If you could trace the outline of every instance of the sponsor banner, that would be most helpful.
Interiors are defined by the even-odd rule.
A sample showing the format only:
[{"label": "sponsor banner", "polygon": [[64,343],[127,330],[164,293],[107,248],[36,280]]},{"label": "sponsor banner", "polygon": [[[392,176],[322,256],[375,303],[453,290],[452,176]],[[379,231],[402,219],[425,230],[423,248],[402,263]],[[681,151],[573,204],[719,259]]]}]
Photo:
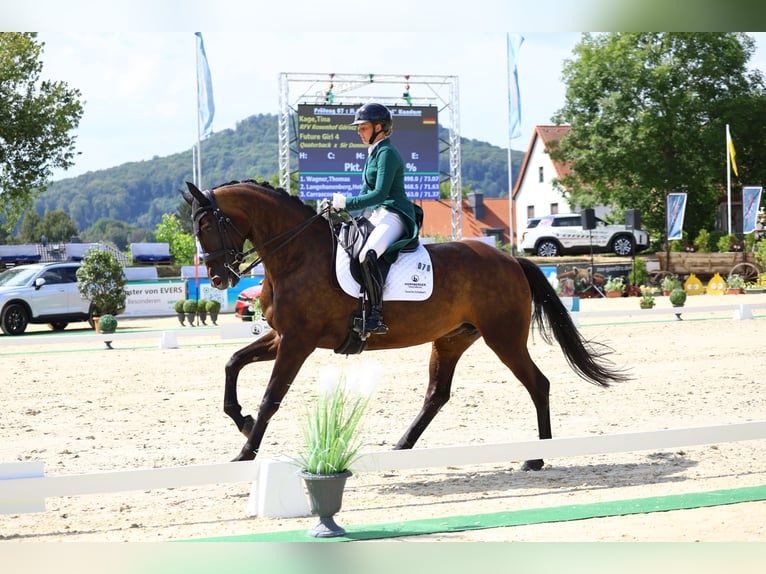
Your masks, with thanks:
[{"label": "sponsor banner", "polygon": [[743,187],[743,234],[749,234],[756,230],[757,226],[757,217],[760,205],[762,186]]},{"label": "sponsor banner", "polygon": [[263,277],[243,277],[235,288],[222,291],[211,286],[207,278],[196,281],[192,279],[187,280],[183,279],[162,281],[144,281],[128,282],[126,286],[126,309],[120,316],[131,317],[166,316],[175,314],[174,305],[178,300],[189,299],[195,299],[218,300],[221,304],[221,313],[233,312],[236,300],[240,292],[245,289],[259,284]]},{"label": "sponsor banner", "polygon": [[667,218],[668,240],[680,240],[683,238],[682,234],[687,196],[686,193],[670,193],[667,197]]}]

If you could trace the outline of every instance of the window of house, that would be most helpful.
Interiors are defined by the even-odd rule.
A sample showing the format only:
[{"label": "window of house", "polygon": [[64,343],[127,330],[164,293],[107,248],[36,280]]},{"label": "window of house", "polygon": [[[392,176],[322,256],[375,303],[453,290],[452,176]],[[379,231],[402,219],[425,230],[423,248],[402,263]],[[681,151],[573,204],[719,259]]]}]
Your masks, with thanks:
[{"label": "window of house", "polygon": [[526,208],[527,214],[527,219],[535,217],[535,211],[534,206],[527,206],[527,210]]},{"label": "window of house", "polygon": [[542,183],[544,182],[544,170],[543,166],[540,166],[539,169],[539,182]]},{"label": "window of house", "polygon": [[559,210],[558,203],[551,203],[550,206],[550,214],[558,214],[559,212]]}]

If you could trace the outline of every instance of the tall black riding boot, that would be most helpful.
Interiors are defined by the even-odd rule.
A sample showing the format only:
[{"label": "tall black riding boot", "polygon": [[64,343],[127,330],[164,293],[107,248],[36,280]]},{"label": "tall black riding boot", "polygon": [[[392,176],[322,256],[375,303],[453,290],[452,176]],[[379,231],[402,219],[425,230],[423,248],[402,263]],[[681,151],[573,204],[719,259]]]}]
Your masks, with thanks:
[{"label": "tall black riding boot", "polygon": [[378,264],[378,258],[374,249],[367,252],[365,259],[361,264],[362,274],[365,288],[370,302],[370,311],[365,321],[364,331],[373,334],[387,334],[388,328],[383,321],[382,309],[383,305],[382,300],[382,293],[383,289],[382,276]]}]

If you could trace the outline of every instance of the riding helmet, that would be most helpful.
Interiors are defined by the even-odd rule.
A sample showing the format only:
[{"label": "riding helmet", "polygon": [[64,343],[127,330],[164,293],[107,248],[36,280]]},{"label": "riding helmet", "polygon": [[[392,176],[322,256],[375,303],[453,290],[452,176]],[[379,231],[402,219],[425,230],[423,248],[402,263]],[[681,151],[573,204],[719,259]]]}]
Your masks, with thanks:
[{"label": "riding helmet", "polygon": [[379,123],[383,125],[383,131],[387,132],[392,124],[392,116],[390,110],[384,105],[377,103],[369,103],[362,106],[356,111],[354,120],[351,125],[357,125],[362,123],[369,122],[374,124]]}]

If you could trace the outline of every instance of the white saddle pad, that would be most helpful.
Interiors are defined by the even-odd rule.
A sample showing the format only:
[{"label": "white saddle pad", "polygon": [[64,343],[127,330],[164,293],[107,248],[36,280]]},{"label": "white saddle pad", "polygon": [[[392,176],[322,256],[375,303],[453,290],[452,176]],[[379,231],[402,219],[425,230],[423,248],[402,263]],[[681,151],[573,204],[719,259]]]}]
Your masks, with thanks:
[{"label": "white saddle pad", "polygon": [[[431,296],[433,289],[433,269],[430,254],[421,243],[414,252],[400,253],[396,262],[390,269],[384,284],[383,295],[383,300],[414,301],[422,301],[427,299]],[[362,289],[358,282],[352,276],[349,265],[349,254],[344,250],[338,247],[336,257],[336,271],[337,279],[344,292],[353,297],[358,297]]]}]

